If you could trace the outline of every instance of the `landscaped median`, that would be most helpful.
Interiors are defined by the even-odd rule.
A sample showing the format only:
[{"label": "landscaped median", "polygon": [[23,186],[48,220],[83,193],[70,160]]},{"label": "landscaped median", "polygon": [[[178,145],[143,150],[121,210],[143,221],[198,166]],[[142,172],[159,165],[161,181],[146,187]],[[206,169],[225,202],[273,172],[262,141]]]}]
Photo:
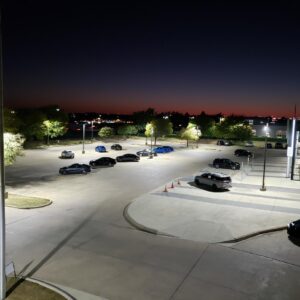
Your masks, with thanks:
[{"label": "landscaped median", "polygon": [[9,193],[7,198],[5,200],[5,206],[10,207],[22,209],[28,209],[39,208],[44,207],[49,205],[53,202],[52,201],[48,199],[37,197],[13,194]]}]

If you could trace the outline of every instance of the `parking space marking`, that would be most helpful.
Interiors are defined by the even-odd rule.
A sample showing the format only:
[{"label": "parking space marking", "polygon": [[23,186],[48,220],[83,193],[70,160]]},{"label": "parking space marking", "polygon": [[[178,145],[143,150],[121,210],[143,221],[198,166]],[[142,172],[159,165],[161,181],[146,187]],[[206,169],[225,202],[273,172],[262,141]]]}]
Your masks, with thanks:
[{"label": "parking space marking", "polygon": [[300,216],[300,209],[298,208],[293,208],[282,206],[278,206],[263,204],[258,204],[246,202],[241,202],[229,200],[223,200],[199,196],[195,196],[186,194],[170,193],[159,192],[155,192],[150,195],[152,195],[163,196],[171,198],[175,198],[187,200],[191,201],[202,202],[212,204],[213,204],[238,207],[243,208],[247,208],[267,211],[274,212],[288,213],[293,214],[299,214]]}]

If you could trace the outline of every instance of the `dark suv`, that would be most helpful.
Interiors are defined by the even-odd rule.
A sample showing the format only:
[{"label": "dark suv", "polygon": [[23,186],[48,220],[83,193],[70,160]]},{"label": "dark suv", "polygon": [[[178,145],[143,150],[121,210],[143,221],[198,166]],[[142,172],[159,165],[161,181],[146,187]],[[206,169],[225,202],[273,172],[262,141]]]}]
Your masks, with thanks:
[{"label": "dark suv", "polygon": [[238,162],[234,162],[229,159],[221,158],[222,159],[218,158],[213,161],[213,167],[218,168],[231,169],[236,170],[240,169],[240,164]]},{"label": "dark suv", "polygon": [[252,158],[251,157],[253,156],[252,152],[248,151],[244,149],[237,149],[237,151],[236,149],[234,153],[236,157],[237,156],[244,156]]}]

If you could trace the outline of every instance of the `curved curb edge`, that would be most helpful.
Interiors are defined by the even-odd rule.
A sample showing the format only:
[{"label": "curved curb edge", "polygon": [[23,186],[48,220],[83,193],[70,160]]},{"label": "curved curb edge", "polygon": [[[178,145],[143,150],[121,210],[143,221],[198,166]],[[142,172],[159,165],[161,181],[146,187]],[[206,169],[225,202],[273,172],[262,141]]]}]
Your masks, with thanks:
[{"label": "curved curb edge", "polygon": [[282,226],[280,227],[275,227],[267,229],[262,230],[245,235],[235,238],[234,239],[220,242],[216,242],[219,244],[226,243],[234,243],[238,242],[254,237],[258,235],[274,232],[284,230],[288,227],[286,226]]},{"label": "curved curb edge", "polygon": [[45,204],[37,206],[29,207],[19,207],[11,205],[4,205],[7,207],[20,209],[24,209],[28,210],[33,209],[41,208],[49,206],[54,203],[53,202],[52,200],[49,200],[49,202]]},{"label": "curved curb edge", "polygon": [[36,283],[57,293],[58,294],[59,294],[68,300],[75,300],[77,299],[62,289],[58,287],[53,284],[48,283],[44,281],[32,278],[24,278],[25,280],[30,281],[34,283]]},{"label": "curved curb edge", "polygon": [[156,235],[160,235],[168,237],[175,237],[173,235],[158,231],[158,230],[145,226],[137,222],[129,215],[128,210],[129,206],[133,203],[131,202],[126,205],[123,211],[123,216],[128,223],[138,230],[152,234]]}]

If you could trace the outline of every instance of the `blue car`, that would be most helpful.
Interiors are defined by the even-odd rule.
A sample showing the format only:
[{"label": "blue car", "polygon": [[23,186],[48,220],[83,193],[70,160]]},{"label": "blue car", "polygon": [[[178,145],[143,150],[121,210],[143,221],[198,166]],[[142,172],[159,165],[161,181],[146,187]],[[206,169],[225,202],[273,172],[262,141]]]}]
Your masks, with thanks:
[{"label": "blue car", "polygon": [[168,146],[161,146],[154,148],[152,151],[155,153],[168,153],[174,151],[174,149],[172,147]]},{"label": "blue car", "polygon": [[175,151],[174,150],[174,148],[170,146],[163,146],[161,147],[165,149],[169,152]]},{"label": "blue car", "polygon": [[99,145],[95,147],[95,151],[98,152],[106,152],[106,150],[105,146]]}]

